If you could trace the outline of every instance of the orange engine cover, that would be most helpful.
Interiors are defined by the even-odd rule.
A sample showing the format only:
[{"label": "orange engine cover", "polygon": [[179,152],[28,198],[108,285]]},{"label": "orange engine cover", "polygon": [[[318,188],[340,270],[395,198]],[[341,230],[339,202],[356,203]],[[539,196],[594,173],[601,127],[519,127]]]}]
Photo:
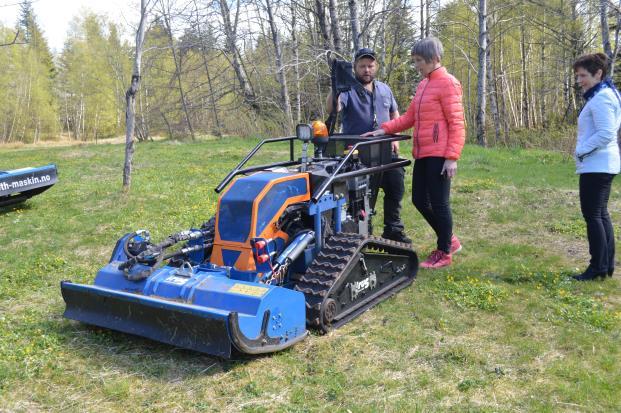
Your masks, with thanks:
[{"label": "orange engine cover", "polygon": [[211,260],[214,265],[231,266],[241,271],[255,271],[256,267],[250,243],[251,238],[282,239],[283,246],[288,240],[288,235],[278,229],[277,222],[287,207],[293,204],[310,200],[309,178],[307,173],[258,172],[252,175],[239,178],[233,182],[225,192],[221,194],[218,203],[218,210],[216,216],[216,230]]}]

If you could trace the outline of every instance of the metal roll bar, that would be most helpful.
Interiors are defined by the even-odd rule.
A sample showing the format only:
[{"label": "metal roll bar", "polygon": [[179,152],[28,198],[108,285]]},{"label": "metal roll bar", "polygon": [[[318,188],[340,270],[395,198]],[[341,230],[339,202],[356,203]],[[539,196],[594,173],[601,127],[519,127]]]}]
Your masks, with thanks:
[{"label": "metal roll bar", "polygon": [[[230,182],[235,176],[248,172],[251,172],[277,166],[290,166],[299,163],[298,161],[294,161],[294,141],[298,137],[293,136],[291,137],[286,137],[267,139],[263,140],[252,149],[246,156],[221,182],[215,189],[215,193],[220,193]],[[290,141],[290,160],[283,162],[273,164],[263,165],[245,169],[239,169],[242,167],[250,160],[263,145],[267,143],[280,142]]]},{"label": "metal roll bar", "polygon": [[317,202],[321,196],[325,193],[331,184],[340,180],[356,176],[369,175],[391,169],[411,164],[410,160],[403,159],[399,158],[394,162],[374,167],[367,168],[357,171],[352,171],[337,175],[346,163],[352,158],[354,153],[359,147],[366,146],[383,142],[388,142],[406,140],[410,138],[408,136],[400,135],[396,135],[391,137],[358,142],[350,149],[348,154],[343,158],[332,174],[313,194],[311,198],[312,202]]},{"label": "metal roll bar", "polygon": [[[290,137],[286,137],[267,139],[263,140],[252,149],[244,158],[220,183],[215,189],[215,192],[220,193],[231,181],[236,176],[241,174],[263,170],[270,168],[282,166],[291,166],[300,164],[300,160],[294,160],[294,141],[298,138],[294,136]],[[350,159],[352,159],[354,152],[360,147],[387,142],[408,140],[410,137],[403,135],[394,135],[390,136],[386,136],[376,139],[365,140],[355,143],[346,156],[342,158],[332,174],[328,178],[312,195],[311,200],[316,203],[319,199],[327,190],[332,183],[348,178],[359,176],[375,174],[387,170],[410,165],[411,161],[406,159],[398,158],[393,162],[373,167],[369,167],[356,171],[352,171],[339,174],[341,170]],[[258,151],[265,143],[290,141],[290,160],[269,164],[241,169]],[[336,135],[330,138],[338,140],[342,135]]]}]

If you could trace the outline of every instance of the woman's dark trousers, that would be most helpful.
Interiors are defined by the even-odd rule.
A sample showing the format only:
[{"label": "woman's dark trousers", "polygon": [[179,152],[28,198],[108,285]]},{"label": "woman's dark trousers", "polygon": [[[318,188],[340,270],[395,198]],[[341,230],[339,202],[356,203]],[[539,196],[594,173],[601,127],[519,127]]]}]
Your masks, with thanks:
[{"label": "woman's dark trousers", "polygon": [[452,232],[452,217],[449,200],[451,180],[441,173],[446,158],[440,157],[427,157],[415,160],[413,171],[412,190],[412,201],[415,206],[436,233],[438,239],[437,244],[437,248],[447,253],[450,253],[450,248]]},{"label": "woman's dark trousers", "polygon": [[589,269],[595,274],[602,274],[606,273],[611,274],[614,270],[614,263],[615,245],[613,228],[607,206],[609,198],[612,182],[615,175],[604,173],[584,173],[580,175],[579,182],[580,202],[582,214],[587,224],[587,234],[589,245],[589,252],[591,256]]}]

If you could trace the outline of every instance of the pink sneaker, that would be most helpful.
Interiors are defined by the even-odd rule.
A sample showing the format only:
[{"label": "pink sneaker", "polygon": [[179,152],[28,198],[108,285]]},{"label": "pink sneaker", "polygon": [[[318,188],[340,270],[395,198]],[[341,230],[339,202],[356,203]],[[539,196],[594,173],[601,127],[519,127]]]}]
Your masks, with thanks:
[{"label": "pink sneaker", "polygon": [[462,247],[462,246],[458,238],[454,235],[453,234],[451,238],[450,253],[451,255],[460,251],[461,251]]},{"label": "pink sneaker", "polygon": [[434,250],[426,260],[419,265],[423,268],[434,269],[440,268],[451,265],[452,261],[452,256],[440,250]]}]

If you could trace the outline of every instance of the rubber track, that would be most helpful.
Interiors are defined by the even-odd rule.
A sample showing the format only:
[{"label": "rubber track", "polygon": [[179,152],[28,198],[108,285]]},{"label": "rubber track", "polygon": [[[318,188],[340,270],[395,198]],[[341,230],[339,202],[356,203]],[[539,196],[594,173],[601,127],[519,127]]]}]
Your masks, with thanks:
[{"label": "rubber track", "polygon": [[[370,245],[380,252],[388,252],[402,254],[415,254],[410,245],[373,236],[366,237],[355,233],[338,233],[327,238],[324,246],[304,274],[296,278],[295,290],[304,293],[306,301],[306,309],[307,327],[328,332],[330,327],[323,324],[321,309],[322,304],[329,295],[332,287],[342,276],[347,276],[344,272],[353,261],[359,251]],[[369,304],[365,309],[373,306]],[[352,318],[362,311],[358,311]]]}]

